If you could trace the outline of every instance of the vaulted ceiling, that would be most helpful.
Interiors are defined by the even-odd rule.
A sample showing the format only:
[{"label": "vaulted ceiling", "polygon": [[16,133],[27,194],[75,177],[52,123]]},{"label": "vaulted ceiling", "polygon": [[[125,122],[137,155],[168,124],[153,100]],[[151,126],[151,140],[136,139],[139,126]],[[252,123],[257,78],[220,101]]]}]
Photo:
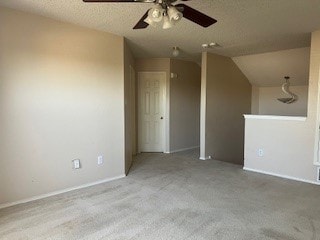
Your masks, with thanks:
[{"label": "vaulted ceiling", "polygon": [[285,82],[284,77],[289,75],[291,85],[308,85],[309,76],[310,58],[310,48],[297,48],[299,49],[294,49],[258,54],[242,56],[238,57],[234,57],[233,60],[247,77],[251,84],[255,86],[268,87],[280,86]]},{"label": "vaulted ceiling", "polygon": [[150,27],[143,30],[133,30],[132,28],[152,4],[148,3],[84,3],[80,0],[1,0],[0,5],[38,14],[63,21],[73,23],[123,36],[127,38],[135,57],[170,57],[172,46],[179,46],[183,53],[181,57],[198,61],[202,50],[201,43],[218,42],[222,47],[210,51],[230,57],[310,46],[310,32],[320,29],[320,0],[212,0],[193,0],[185,2],[190,6],[199,10],[217,19],[218,23],[208,28],[203,28],[185,19],[172,29],[166,30]]}]

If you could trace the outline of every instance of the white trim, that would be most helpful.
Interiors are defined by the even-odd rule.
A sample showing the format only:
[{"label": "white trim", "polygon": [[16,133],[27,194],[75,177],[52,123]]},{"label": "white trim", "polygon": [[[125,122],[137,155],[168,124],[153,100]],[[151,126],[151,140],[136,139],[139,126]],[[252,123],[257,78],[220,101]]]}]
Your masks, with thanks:
[{"label": "white trim", "polygon": [[206,125],[207,97],[207,53],[203,51],[202,55],[201,66],[201,86],[200,107],[200,159],[202,160],[206,160]]},{"label": "white trim", "polygon": [[292,121],[306,121],[307,117],[291,116],[285,116],[267,115],[251,115],[245,114],[243,115],[245,119],[249,119],[266,120],[275,120]]},{"label": "white trim", "polygon": [[286,175],[278,174],[270,172],[259,170],[254,169],[245,167],[243,167],[243,170],[253,172],[269,175],[286,179],[302,182],[318,185],[320,185],[320,182],[313,181],[299,178],[294,177]]},{"label": "white trim", "polygon": [[93,186],[104,183],[119,179],[123,178],[127,175],[123,174],[112,178],[107,178],[103,180],[97,181],[91,183],[85,184],[78,186],[65,189],[56,191],[53,192],[40,195],[25,199],[20,200],[13,202],[6,203],[2,204],[0,204],[0,209],[6,208],[9,207],[20,204],[27,203],[33,201],[38,200],[49,197],[72,191],[81,189]]},{"label": "white trim", "polygon": [[319,122],[317,119],[315,139],[314,156],[314,165],[319,166],[320,166],[320,157],[319,159],[320,151],[319,147],[320,145],[320,127],[318,123]]},{"label": "white trim", "polygon": [[166,83],[164,87],[165,87],[165,134],[165,139],[164,152],[169,152],[170,150],[170,100],[170,84],[171,78],[168,76],[166,71]]},{"label": "white trim", "polygon": [[209,160],[213,158],[211,156],[207,156],[205,157],[201,157],[198,159],[203,160]]},{"label": "white trim", "polygon": [[192,146],[194,147],[185,148],[181,149],[173,150],[169,152],[165,152],[168,153],[174,153],[181,152],[189,150],[194,150],[192,149],[200,148],[200,146]]},{"label": "white trim", "polygon": [[136,120],[137,108],[136,110],[137,101],[136,94],[137,96],[136,87],[136,74],[135,70],[132,65],[129,65],[130,75],[130,92],[129,97],[131,102],[130,107],[130,112],[131,124],[130,122],[131,137],[132,155],[136,155],[137,153],[137,140],[136,136],[137,136]]},{"label": "white trim", "polygon": [[[319,156],[320,152],[320,127],[319,123],[320,117],[320,112],[318,111],[316,111],[316,122],[315,135],[314,152],[314,165],[319,166],[320,166],[320,160]],[[319,106],[320,102],[320,94],[318,91],[317,98],[317,106]],[[320,86],[320,81],[318,80],[317,79],[318,90]],[[319,69],[319,73],[318,77],[320,75],[320,71]],[[310,90],[311,89],[309,86],[309,92]],[[307,93],[309,94],[311,93]],[[318,110],[318,107],[317,108]]]}]

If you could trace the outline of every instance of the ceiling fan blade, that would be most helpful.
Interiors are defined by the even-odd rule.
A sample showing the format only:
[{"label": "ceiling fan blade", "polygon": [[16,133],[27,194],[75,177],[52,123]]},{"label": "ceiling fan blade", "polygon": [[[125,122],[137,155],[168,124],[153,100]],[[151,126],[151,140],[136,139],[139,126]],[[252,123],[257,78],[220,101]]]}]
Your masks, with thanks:
[{"label": "ceiling fan blade", "polygon": [[104,2],[106,3],[119,2],[119,3],[124,2],[131,2],[135,3],[133,2],[142,3],[152,3],[156,1],[154,0],[82,0],[85,2],[91,2],[95,3],[93,2],[100,3],[98,2],[104,3]]},{"label": "ceiling fan blade", "polygon": [[144,21],[148,16],[148,13],[149,9],[138,22],[133,28],[134,29],[143,29],[148,27],[150,25]]},{"label": "ceiling fan blade", "polygon": [[184,4],[178,4],[174,6],[179,8],[182,7],[183,9],[182,14],[183,12],[183,17],[187,18],[187,19],[200,25],[206,28],[217,22],[218,21],[214,19],[192,8]]}]

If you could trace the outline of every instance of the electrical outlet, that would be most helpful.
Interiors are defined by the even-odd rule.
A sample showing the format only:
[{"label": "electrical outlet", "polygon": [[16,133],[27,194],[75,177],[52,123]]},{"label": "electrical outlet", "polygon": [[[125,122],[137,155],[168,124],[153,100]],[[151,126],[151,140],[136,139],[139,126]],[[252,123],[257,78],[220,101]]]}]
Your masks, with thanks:
[{"label": "electrical outlet", "polygon": [[259,157],[263,157],[264,155],[264,150],[262,149],[258,149],[258,155]]},{"label": "electrical outlet", "polygon": [[102,165],[103,163],[103,159],[104,161],[103,156],[98,156],[98,163],[97,161],[98,165]]},{"label": "electrical outlet", "polygon": [[173,78],[178,78],[178,74],[176,73],[171,73],[170,76],[173,80]]},{"label": "electrical outlet", "polygon": [[81,167],[80,163],[80,159],[76,159],[72,161],[73,163],[73,168],[76,169],[80,169]]}]

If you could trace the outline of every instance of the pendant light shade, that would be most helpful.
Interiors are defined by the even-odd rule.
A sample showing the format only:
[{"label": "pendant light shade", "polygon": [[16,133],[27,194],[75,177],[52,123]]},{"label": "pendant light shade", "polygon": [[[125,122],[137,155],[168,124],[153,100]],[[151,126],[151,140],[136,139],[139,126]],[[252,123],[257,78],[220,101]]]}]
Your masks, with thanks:
[{"label": "pendant light shade", "polygon": [[157,25],[149,16],[143,21],[149,24],[150,26],[154,27],[158,26]]},{"label": "pendant light shade", "polygon": [[183,16],[183,14],[174,7],[172,6],[170,6],[167,11],[170,21],[173,21],[171,22],[175,23],[181,20]]},{"label": "pendant light shade", "polygon": [[163,18],[164,22],[163,20],[163,29],[168,29],[173,27],[174,25],[170,20],[168,16],[169,15],[165,15]]},{"label": "pendant light shade", "polygon": [[298,100],[298,96],[293,93],[289,90],[290,84],[289,79],[291,78],[288,76],[283,77],[285,78],[285,82],[282,86],[282,90],[284,94],[288,95],[290,97],[284,98],[278,98],[278,102],[279,101],[286,104],[290,104],[296,102]]},{"label": "pendant light shade", "polygon": [[156,4],[153,8],[150,9],[148,13],[148,17],[154,22],[161,22],[163,18],[164,10],[161,6],[160,4]]},{"label": "pendant light shade", "polygon": [[180,49],[177,47],[173,47],[173,51],[172,54],[174,57],[178,57],[180,53]]},{"label": "pendant light shade", "polygon": [[154,27],[158,26],[161,21],[162,25],[162,29],[169,29],[171,28],[178,22],[183,18],[183,14],[175,7],[171,5],[168,5],[164,6],[161,4],[157,3],[148,11],[147,16],[143,21],[148,24]]}]

